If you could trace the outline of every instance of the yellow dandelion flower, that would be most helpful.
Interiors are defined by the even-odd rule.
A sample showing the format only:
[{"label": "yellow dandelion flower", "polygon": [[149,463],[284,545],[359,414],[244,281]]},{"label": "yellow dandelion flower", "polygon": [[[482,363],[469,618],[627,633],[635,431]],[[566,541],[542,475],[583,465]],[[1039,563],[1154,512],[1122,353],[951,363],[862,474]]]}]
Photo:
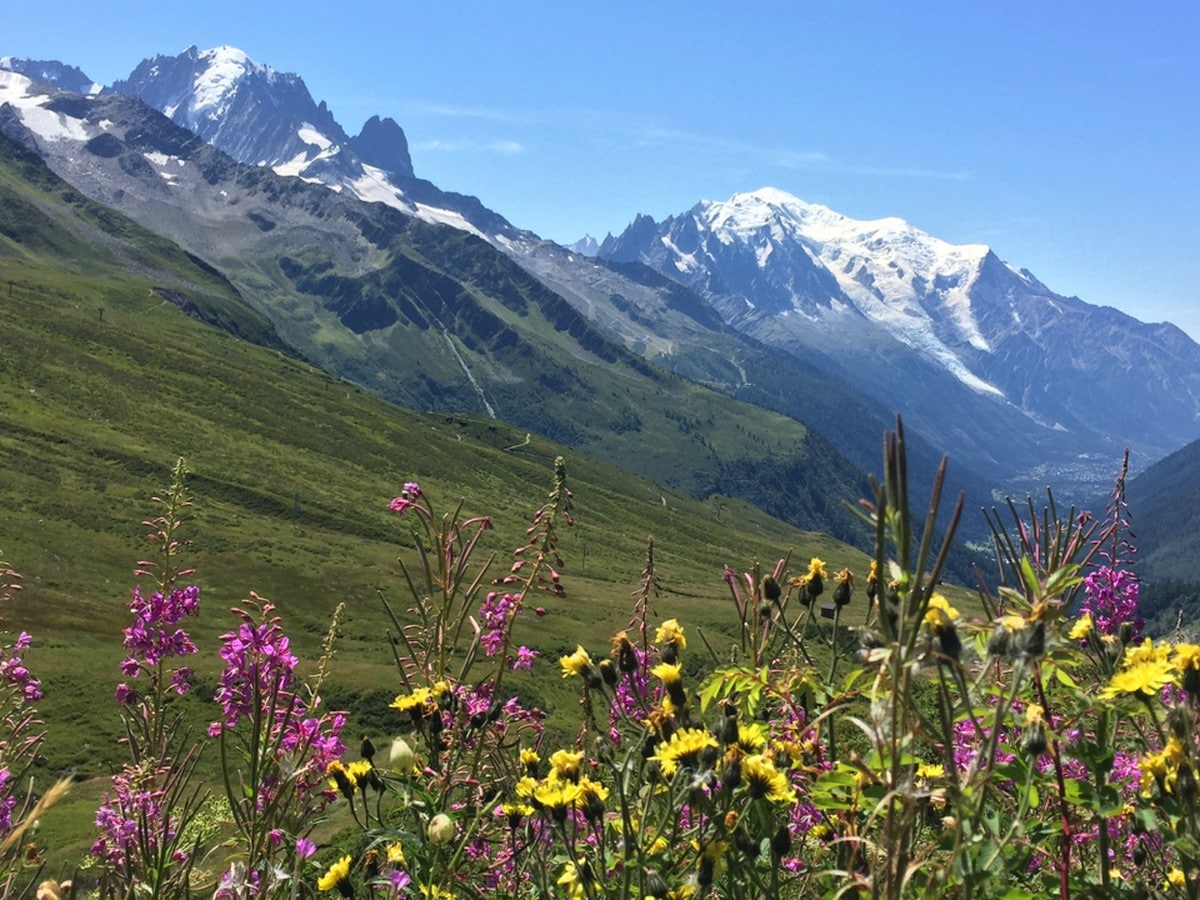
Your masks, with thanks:
[{"label": "yellow dandelion flower", "polygon": [[769,759],[760,754],[751,754],[742,759],[741,771],[742,781],[746,786],[750,797],[756,799],[765,798],[772,802],[795,803],[797,798],[794,790],[785,774],[777,769]]},{"label": "yellow dandelion flower", "polygon": [[397,696],[389,706],[402,712],[410,712],[424,709],[433,700],[433,695],[429,688],[422,687],[417,689],[410,694]]},{"label": "yellow dandelion flower", "polygon": [[916,775],[918,779],[923,779],[930,780],[939,778],[943,776],[945,772],[943,764],[936,764],[922,763],[917,765]]},{"label": "yellow dandelion flower", "polygon": [[564,865],[564,869],[556,883],[567,889],[567,896],[573,900],[578,900],[589,895],[596,884],[596,880],[590,865],[586,860],[581,858],[577,864],[569,861]]},{"label": "yellow dandelion flower", "polygon": [[1167,794],[1172,792],[1179,765],[1187,759],[1181,741],[1173,736],[1168,739],[1167,745],[1159,752],[1150,754],[1138,762],[1141,773],[1141,789],[1144,794],[1148,794],[1157,782]]},{"label": "yellow dandelion flower", "polygon": [[332,789],[339,791],[346,797],[352,801],[357,781],[349,769],[339,760],[331,760],[326,769],[326,774],[332,777],[328,783]]},{"label": "yellow dandelion flower", "polygon": [[515,792],[517,796],[526,799],[532,798],[538,783],[536,779],[530,776],[524,776],[518,780],[515,786]]},{"label": "yellow dandelion flower", "polygon": [[357,785],[364,779],[369,776],[373,768],[372,764],[366,760],[359,760],[351,763],[346,770],[352,781]]},{"label": "yellow dandelion flower", "polygon": [[1189,643],[1181,643],[1174,646],[1174,661],[1177,668],[1181,671],[1189,669],[1200,670],[1200,645]]},{"label": "yellow dandelion flower", "polygon": [[1082,640],[1086,639],[1093,629],[1094,623],[1090,613],[1084,613],[1075,623],[1069,631],[1068,636],[1071,640]]},{"label": "yellow dandelion flower", "polygon": [[561,657],[560,662],[563,672],[563,678],[582,675],[586,668],[593,664],[590,657],[581,645],[577,645],[576,651],[570,655]]},{"label": "yellow dandelion flower", "polygon": [[958,610],[952,606],[946,598],[940,593],[934,593],[930,598],[923,622],[935,631],[949,629],[960,617]]},{"label": "yellow dandelion flower", "polygon": [[671,664],[663,662],[656,665],[651,669],[651,673],[654,677],[658,678],[668,685],[680,683],[681,677],[681,666],[678,664]]},{"label": "yellow dandelion flower", "polygon": [[580,769],[584,756],[583,751],[558,750],[550,757],[549,761],[551,768],[551,776],[558,779],[568,781],[578,781],[580,773]]},{"label": "yellow dandelion flower", "polygon": [[497,806],[497,812],[501,817],[505,818],[509,827],[514,829],[518,827],[521,821],[533,815],[535,811],[533,807],[529,804],[521,802],[507,802]]},{"label": "yellow dandelion flower", "polygon": [[657,836],[647,849],[647,854],[654,855],[664,853],[669,849],[669,845],[665,838]]},{"label": "yellow dandelion flower", "polygon": [[819,578],[824,579],[828,577],[826,565],[824,561],[817,557],[812,557],[809,564],[805,577],[806,580],[811,581],[815,578]]},{"label": "yellow dandelion flower", "polygon": [[396,866],[403,867],[407,865],[402,845],[399,841],[389,843],[386,849],[386,856],[388,863]]},{"label": "yellow dandelion flower", "polygon": [[672,643],[677,645],[679,649],[686,649],[687,646],[684,631],[677,619],[671,619],[662,623],[656,631],[655,640],[655,644]]},{"label": "yellow dandelion flower", "polygon": [[1022,616],[1015,614],[1006,614],[996,620],[997,624],[1011,635],[1024,629],[1026,621]]},{"label": "yellow dandelion flower", "polygon": [[1186,888],[1187,883],[1185,874],[1180,868],[1172,868],[1167,874],[1166,878],[1163,884],[1163,889],[1168,890],[1172,888]]},{"label": "yellow dandelion flower", "polygon": [[550,779],[538,784],[533,794],[533,798],[544,807],[556,813],[564,813],[568,809],[575,805],[580,793],[580,786],[572,782]]},{"label": "yellow dandelion flower", "polygon": [[746,723],[739,722],[737,728],[738,734],[736,744],[742,750],[750,754],[760,752],[766,745],[768,738],[768,734],[766,726],[760,722]]},{"label": "yellow dandelion flower", "polygon": [[1141,646],[1127,650],[1121,670],[1113,675],[1109,683],[1098,695],[1100,699],[1111,699],[1124,694],[1134,695],[1139,694],[1153,695],[1167,685],[1175,682],[1178,672],[1175,663],[1170,659],[1171,647],[1165,644],[1155,647],[1149,637]]},{"label": "yellow dandelion flower", "polygon": [[1041,705],[1034,703],[1030,703],[1025,709],[1024,716],[1025,726],[1032,726],[1040,724],[1045,725],[1044,709]]},{"label": "yellow dandelion flower", "polygon": [[659,745],[657,754],[652,758],[659,762],[663,775],[670,778],[679,767],[695,769],[701,754],[707,748],[717,748],[718,744],[714,736],[704,729],[692,728],[681,728],[672,734],[670,740]]},{"label": "yellow dandelion flower", "polygon": [[345,895],[345,888],[349,887],[349,879],[352,857],[347,855],[342,857],[329,868],[326,873],[318,879],[318,889],[322,891],[328,891],[337,890]]}]

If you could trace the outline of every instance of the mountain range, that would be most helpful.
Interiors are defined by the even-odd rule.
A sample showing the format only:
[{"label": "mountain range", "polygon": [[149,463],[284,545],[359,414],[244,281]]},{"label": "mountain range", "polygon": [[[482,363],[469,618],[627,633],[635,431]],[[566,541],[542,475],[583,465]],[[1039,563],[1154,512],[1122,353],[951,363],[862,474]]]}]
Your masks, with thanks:
[{"label": "mountain range", "polygon": [[706,392],[702,416],[672,400],[660,412],[677,416],[678,453],[621,438],[654,407],[642,396],[591,380],[598,364],[620,383],[647,378],[667,395],[679,390],[662,370],[811,425],[856,467],[877,469],[879,432],[899,410],[909,428],[916,467],[931,471],[941,448],[952,454],[954,483],[983,505],[997,492],[1030,490],[1052,481],[1082,495],[1108,484],[1123,446],[1131,446],[1135,467],[1149,463],[1200,435],[1200,348],[1171,324],[1153,325],[1054,292],[983,245],[952,246],[893,218],[862,223],[770,188],[704,203],[661,222],[639,215],[622,234],[565,248],[519,230],[478,201],[416,178],[402,127],[375,116],[352,138],[295,75],[279,74],[232,48],[191,49],[146,60],[123,80],[101,90],[66,64],[2,58],[13,73],[0,78],[0,131],[38,153],[54,170],[88,196],[119,209],[214,266],[266,317],[293,351],[392,400],[423,409],[465,409],[496,415],[628,465],[667,484],[696,494],[737,483],[762,500],[764,469],[716,467],[725,480],[680,469],[687,455],[742,457],[707,445],[717,418],[740,419],[745,404],[724,407]]}]

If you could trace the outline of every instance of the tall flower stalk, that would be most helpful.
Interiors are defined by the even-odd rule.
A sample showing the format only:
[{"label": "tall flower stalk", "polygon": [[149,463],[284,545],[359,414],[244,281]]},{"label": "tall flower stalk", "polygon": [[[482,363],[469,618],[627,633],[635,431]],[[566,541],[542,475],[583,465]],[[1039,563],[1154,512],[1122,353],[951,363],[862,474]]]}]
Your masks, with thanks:
[{"label": "tall flower stalk", "polygon": [[169,489],[153,499],[162,513],[144,524],[156,552],[136,565],[134,576],[153,579],[153,592],[147,597],[139,584],[129,605],[133,622],[124,631],[124,646],[128,654],[119,667],[127,681],[117,685],[116,698],[122,709],[129,760],[111,780],[111,789],[97,813],[96,824],[100,831],[91,850],[102,865],[101,894],[114,897],[187,897],[192,892],[191,871],[201,847],[187,838],[187,827],[205,797],[205,790],[192,782],[200,748],[182,727],[182,715],[170,707],[170,694],[181,695],[190,690],[192,670],[175,662],[198,651],[180,622],[199,613],[199,589],[193,585],[178,587],[179,581],[195,573],[178,565],[186,544],[180,535],[190,500],[185,489],[185,460],[177,460]]}]

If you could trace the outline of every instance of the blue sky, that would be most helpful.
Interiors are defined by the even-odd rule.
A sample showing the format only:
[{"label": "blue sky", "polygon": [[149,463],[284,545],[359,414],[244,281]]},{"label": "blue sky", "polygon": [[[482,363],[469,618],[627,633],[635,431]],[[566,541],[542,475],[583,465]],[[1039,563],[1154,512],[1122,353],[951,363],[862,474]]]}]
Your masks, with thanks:
[{"label": "blue sky", "polygon": [[6,8],[0,55],[61,59],[105,84],[126,75],[146,56],[231,43],[274,69],[297,72],[351,134],[372,114],[394,117],[407,132],[417,174],[446,189],[475,195],[517,225],[562,242],[622,229],[640,211],[660,219],[697,203],[769,185],[860,219],[897,215],[949,242],[987,242],[1004,260],[1029,269],[1052,289],[1154,321],[1171,320],[1200,339],[1200,77],[1200,6],[1191,2],[1127,3],[1063,2],[623,2],[354,2],[309,4],[214,0],[191,4],[57,0],[53,5],[19,3]]}]

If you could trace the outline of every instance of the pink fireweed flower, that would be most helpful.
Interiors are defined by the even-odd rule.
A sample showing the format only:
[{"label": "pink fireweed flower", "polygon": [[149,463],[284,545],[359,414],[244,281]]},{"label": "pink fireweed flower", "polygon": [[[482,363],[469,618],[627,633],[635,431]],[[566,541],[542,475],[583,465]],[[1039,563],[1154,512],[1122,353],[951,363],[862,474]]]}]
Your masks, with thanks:
[{"label": "pink fireweed flower", "polygon": [[[120,665],[122,674],[130,678],[137,678],[142,670],[154,670],[168,658],[186,656],[198,651],[187,632],[175,626],[186,616],[198,614],[199,588],[193,585],[180,589],[175,589],[165,596],[158,592],[147,598],[142,595],[139,587],[135,587],[129,607],[134,617],[131,625],[123,631],[124,637],[123,645],[130,654]],[[174,679],[172,686],[177,689],[182,682]]]},{"label": "pink fireweed flower", "polygon": [[421,497],[423,492],[419,484],[415,482],[406,482],[403,487],[400,496],[395,497],[389,504],[388,508],[397,513],[402,513],[411,506],[415,505],[415,501]]},{"label": "pink fireweed flower", "polygon": [[20,695],[24,703],[36,702],[42,698],[41,682],[34,677],[17,653],[29,647],[29,636],[23,632],[20,639],[7,650],[0,648],[0,679],[7,683],[12,690]]},{"label": "pink fireweed flower", "polygon": [[510,622],[518,610],[520,601],[519,595],[504,593],[492,592],[487,595],[480,608],[481,627],[480,642],[488,656],[493,656],[504,647]]},{"label": "pink fireweed flower", "polygon": [[1080,614],[1091,614],[1096,628],[1101,634],[1114,635],[1119,634],[1122,623],[1129,622],[1132,629],[1131,643],[1139,643],[1145,622],[1138,613],[1140,585],[1136,576],[1131,572],[1114,569],[1108,566],[1101,566],[1084,578],[1085,598],[1080,608]]},{"label": "pink fireweed flower", "polygon": [[215,698],[222,708],[224,728],[235,728],[243,717],[252,716],[254,699],[288,692],[298,660],[290,651],[290,641],[280,626],[278,617],[271,617],[272,603],[262,603],[263,622],[256,621],[248,612],[238,610],[244,620],[237,630],[222,635],[220,655],[226,664]]},{"label": "pink fireweed flower", "polygon": [[513,671],[523,670],[531,672],[533,661],[540,655],[540,651],[531,650],[525,646],[520,646],[517,650],[516,657],[513,661],[512,666]]}]

